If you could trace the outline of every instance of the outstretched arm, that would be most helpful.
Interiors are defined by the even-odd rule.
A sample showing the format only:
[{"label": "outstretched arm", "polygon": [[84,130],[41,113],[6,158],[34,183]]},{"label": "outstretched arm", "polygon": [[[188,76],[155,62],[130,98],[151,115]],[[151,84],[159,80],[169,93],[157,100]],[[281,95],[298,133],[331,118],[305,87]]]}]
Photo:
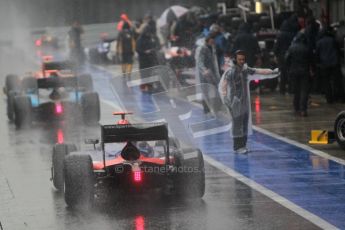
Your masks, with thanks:
[{"label": "outstretched arm", "polygon": [[274,74],[275,73],[274,70],[268,69],[255,69],[255,74],[261,74],[265,75]]},{"label": "outstretched arm", "polygon": [[257,69],[255,68],[252,74],[248,75],[248,79],[249,81],[256,80],[270,79],[273,78],[278,77],[280,73],[279,74],[279,69],[277,68],[273,70],[269,69]]}]

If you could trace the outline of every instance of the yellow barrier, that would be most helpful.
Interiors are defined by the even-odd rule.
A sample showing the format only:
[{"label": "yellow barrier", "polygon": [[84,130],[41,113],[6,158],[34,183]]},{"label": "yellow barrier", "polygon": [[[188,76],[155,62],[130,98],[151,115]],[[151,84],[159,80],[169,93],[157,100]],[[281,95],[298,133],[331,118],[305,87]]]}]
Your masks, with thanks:
[{"label": "yellow barrier", "polygon": [[331,140],[330,142],[328,131],[326,130],[312,130],[311,133],[311,141],[310,139],[309,144],[328,144],[332,142]]}]

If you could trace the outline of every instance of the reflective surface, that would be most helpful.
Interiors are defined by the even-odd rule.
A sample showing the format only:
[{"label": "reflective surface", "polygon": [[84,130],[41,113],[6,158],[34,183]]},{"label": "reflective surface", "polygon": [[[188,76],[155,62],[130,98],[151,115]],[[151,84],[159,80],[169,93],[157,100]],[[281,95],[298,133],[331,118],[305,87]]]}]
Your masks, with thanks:
[{"label": "reflective surface", "polygon": [[[79,148],[85,137],[99,136],[98,127],[82,128],[67,124],[61,124],[55,128],[49,125],[39,124],[28,130],[19,131],[14,129],[14,125],[7,122],[5,98],[3,94],[0,110],[0,220],[4,229],[96,229],[222,229],[314,229],[318,227],[238,181],[206,163],[206,194],[202,200],[188,202],[153,196],[126,196],[114,194],[111,198],[107,197],[98,200],[93,210],[77,212],[67,209],[63,197],[55,191],[50,180],[51,157],[52,145],[56,142],[76,142]],[[104,99],[111,91],[104,82],[105,76],[94,73],[95,84]],[[108,123],[115,122],[110,113],[115,109],[106,103],[102,103],[102,121]],[[6,60],[15,63],[16,55],[12,56],[7,52]],[[10,72],[20,72],[19,68],[7,69],[5,65],[3,69]],[[5,75],[1,75],[3,82]],[[25,68],[23,61],[21,67]]]}]

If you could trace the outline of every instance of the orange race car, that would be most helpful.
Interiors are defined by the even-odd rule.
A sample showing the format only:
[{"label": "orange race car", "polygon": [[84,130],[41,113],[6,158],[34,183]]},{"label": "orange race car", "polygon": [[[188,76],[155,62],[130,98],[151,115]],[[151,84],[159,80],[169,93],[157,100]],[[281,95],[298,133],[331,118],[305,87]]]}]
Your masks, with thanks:
[{"label": "orange race car", "polygon": [[117,124],[101,125],[101,139],[88,139],[84,143],[94,145],[88,150],[77,151],[76,144],[56,144],[53,149],[52,180],[56,189],[64,191],[66,204],[71,207],[89,206],[93,203],[95,195],[100,192],[109,191],[101,188],[107,187],[130,194],[139,194],[152,189],[157,189],[164,193],[170,193],[189,198],[200,198],[204,195],[205,187],[204,160],[200,150],[191,148],[187,149],[181,148],[179,141],[175,138],[169,137],[167,123],[146,123],[130,124],[125,118],[125,113],[115,113],[123,118]]}]

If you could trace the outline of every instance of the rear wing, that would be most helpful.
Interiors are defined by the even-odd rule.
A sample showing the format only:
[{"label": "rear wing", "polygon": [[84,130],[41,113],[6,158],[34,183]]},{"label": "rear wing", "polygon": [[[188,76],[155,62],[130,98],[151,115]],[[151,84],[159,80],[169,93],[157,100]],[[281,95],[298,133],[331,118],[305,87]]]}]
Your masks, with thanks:
[{"label": "rear wing", "polygon": [[101,126],[101,130],[102,142],[105,143],[123,142],[132,141],[141,141],[164,140],[168,140],[168,128],[166,123],[142,123],[144,124],[139,124],[117,125],[105,125]]},{"label": "rear wing", "polygon": [[43,71],[52,70],[72,70],[74,66],[72,63],[73,62],[65,61],[52,61],[50,62],[43,62],[43,66],[42,67]]},{"label": "rear wing", "polygon": [[57,88],[60,87],[78,87],[78,81],[77,77],[51,77],[47,78],[43,78],[37,79],[37,85],[39,89]]},{"label": "rear wing", "polygon": [[47,33],[48,32],[44,29],[39,29],[31,31],[31,35],[42,35]]}]

